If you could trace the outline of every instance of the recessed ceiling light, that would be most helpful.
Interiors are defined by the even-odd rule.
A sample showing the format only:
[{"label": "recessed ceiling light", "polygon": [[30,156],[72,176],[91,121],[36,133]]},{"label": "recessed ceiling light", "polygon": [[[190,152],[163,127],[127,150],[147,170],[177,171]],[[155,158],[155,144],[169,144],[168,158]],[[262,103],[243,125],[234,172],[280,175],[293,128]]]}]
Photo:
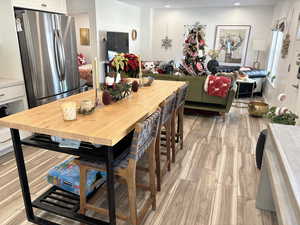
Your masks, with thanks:
[{"label": "recessed ceiling light", "polygon": [[236,2],[235,1],[234,6],[240,6],[242,4],[240,2]]},{"label": "recessed ceiling light", "polygon": [[168,5],[165,5],[165,8],[170,8],[172,6]]}]

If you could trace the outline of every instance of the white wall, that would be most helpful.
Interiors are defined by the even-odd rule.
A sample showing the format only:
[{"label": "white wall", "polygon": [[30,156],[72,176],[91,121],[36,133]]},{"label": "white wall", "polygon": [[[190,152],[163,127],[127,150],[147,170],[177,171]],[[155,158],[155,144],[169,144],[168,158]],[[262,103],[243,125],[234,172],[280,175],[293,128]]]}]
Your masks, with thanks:
[{"label": "white wall", "polygon": [[[91,44],[90,47],[90,51],[87,53],[90,60],[94,59],[97,55],[97,40],[96,19],[95,0],[67,0],[67,10],[69,15],[76,17],[79,15],[88,15],[88,19],[90,28],[90,40]],[[81,45],[78,45],[78,49],[80,50]],[[79,41],[79,37],[77,37],[77,42]],[[79,32],[78,29],[77,32]]]},{"label": "white wall", "polygon": [[[127,32],[130,36],[129,41],[129,52],[134,53],[140,54],[140,44],[141,36],[140,38],[141,23],[140,19],[141,13],[141,9],[138,7],[130,5],[114,0],[96,0],[97,29],[98,32],[101,31]],[[133,29],[137,29],[138,36],[136,41],[131,40],[131,32]]]},{"label": "white wall", "polygon": [[141,8],[141,29],[140,36],[142,41],[141,42],[141,54],[142,60],[151,61],[153,58],[152,54],[153,36],[152,34],[153,30],[153,15],[154,9],[146,8]]},{"label": "white wall", "polygon": [[[102,39],[101,32],[106,31],[124,32],[128,32],[130,36],[129,40],[129,49],[131,53],[140,54],[141,37],[140,33],[141,27],[141,8],[123,3],[116,0],[67,0],[67,5],[69,14],[75,16],[80,13],[88,13],[89,17],[91,37],[91,42],[92,58],[97,57],[104,61],[101,52],[103,52]],[[131,40],[131,30],[136,29],[138,33],[138,37],[136,41]],[[104,67],[101,67],[100,73],[100,80],[103,81],[104,79]]]},{"label": "white wall", "polygon": [[[120,32],[125,32],[129,33],[129,50],[131,53],[140,54],[140,48],[141,38],[140,34],[141,26],[141,8],[123,3],[115,0],[96,0],[95,2],[97,28],[97,42],[98,46],[97,48],[99,57],[103,54],[99,53],[103,51],[102,39],[99,32],[107,31]],[[137,40],[133,41],[131,38],[131,31],[136,28],[138,35]],[[104,79],[104,66],[101,69],[101,75],[100,80],[103,81]]]},{"label": "white wall", "polygon": [[[275,87],[271,86],[269,82],[267,82],[265,93],[266,100],[272,105],[280,105],[276,97],[281,93],[286,93],[288,96],[287,101],[283,103],[284,106],[296,112],[300,115],[300,109],[299,102],[300,98],[299,91],[291,86],[294,84],[300,84],[296,78],[298,67],[296,66],[296,62],[295,57],[296,53],[300,51],[300,41],[296,42],[295,40],[298,20],[300,13],[300,2],[298,1],[294,3],[291,1],[286,0],[277,4],[276,9],[275,7],[273,22],[276,23],[276,21],[285,17],[288,17],[288,22],[290,27],[289,32],[291,36],[291,42],[289,50],[289,55],[284,59],[280,58],[278,67],[277,78],[275,82]],[[289,65],[291,65],[291,69],[289,73],[288,69]]]},{"label": "white wall", "polygon": [[[191,25],[198,21],[202,24],[207,25],[206,38],[208,46],[208,49],[212,49],[214,44],[216,25],[251,25],[252,27],[251,35],[249,45],[249,50],[247,56],[246,65],[252,65],[255,54],[251,49],[253,40],[256,39],[264,39],[268,37],[273,15],[273,7],[269,6],[261,6],[257,7],[252,7],[204,8],[178,9],[155,9],[153,13],[153,29],[152,34],[153,44],[152,58],[155,60],[167,60],[174,59],[177,61],[181,61],[182,57],[182,51],[184,38],[183,36],[185,32],[184,25]],[[161,40],[166,36],[167,28],[168,26],[168,37],[174,41],[172,41],[173,47],[167,51],[161,48]]]},{"label": "white wall", "polygon": [[87,58],[87,62],[90,63],[92,62],[93,56],[91,47],[91,43],[90,45],[81,45],[80,42],[80,28],[90,28],[89,16],[88,13],[80,13],[82,14],[78,14],[74,15],[75,21],[76,36],[77,42],[78,53],[80,53],[84,54]]},{"label": "white wall", "polygon": [[1,0],[0,3],[0,61],[0,77],[12,78],[14,79],[23,80],[23,74],[18,43],[16,30],[15,25],[15,21],[13,9],[12,5],[11,0]]}]

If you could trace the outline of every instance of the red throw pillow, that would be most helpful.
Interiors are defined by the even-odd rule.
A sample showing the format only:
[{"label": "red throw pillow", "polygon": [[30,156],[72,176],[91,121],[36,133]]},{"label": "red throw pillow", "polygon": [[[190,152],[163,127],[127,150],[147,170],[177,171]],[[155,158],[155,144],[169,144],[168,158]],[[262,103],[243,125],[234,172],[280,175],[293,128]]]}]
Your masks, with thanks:
[{"label": "red throw pillow", "polygon": [[231,84],[231,79],[227,77],[221,76],[209,76],[208,87],[208,95],[212,96],[216,96],[224,98],[226,98],[228,94]]}]

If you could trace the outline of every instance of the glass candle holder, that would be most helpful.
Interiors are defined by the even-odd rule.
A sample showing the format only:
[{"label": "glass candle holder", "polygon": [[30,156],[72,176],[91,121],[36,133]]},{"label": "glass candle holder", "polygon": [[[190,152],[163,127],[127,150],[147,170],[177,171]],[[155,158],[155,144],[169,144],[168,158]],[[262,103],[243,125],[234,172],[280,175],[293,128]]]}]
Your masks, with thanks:
[{"label": "glass candle holder", "polygon": [[91,111],[94,107],[94,105],[92,101],[90,100],[83,100],[82,102],[81,100],[80,106],[80,110],[83,111],[87,112]]},{"label": "glass candle holder", "polygon": [[77,119],[77,111],[76,102],[65,102],[61,104],[62,114],[63,112],[63,117],[65,121],[72,121]]}]

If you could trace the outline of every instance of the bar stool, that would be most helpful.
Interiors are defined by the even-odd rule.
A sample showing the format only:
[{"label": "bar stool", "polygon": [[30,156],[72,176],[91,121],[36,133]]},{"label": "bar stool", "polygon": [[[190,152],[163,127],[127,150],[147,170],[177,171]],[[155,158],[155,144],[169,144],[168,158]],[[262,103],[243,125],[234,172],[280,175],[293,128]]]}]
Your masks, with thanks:
[{"label": "bar stool", "polygon": [[[158,130],[158,135],[156,139],[156,151],[155,149],[156,155],[156,164],[157,184],[157,190],[160,191],[161,189],[162,174],[163,176],[166,172],[171,170],[171,124],[176,102],[176,94],[174,93],[163,102],[160,105],[161,111],[161,115],[160,124]],[[167,159],[165,163],[161,169],[161,155],[163,155],[161,151],[161,138],[162,128],[166,129],[165,130],[166,140],[166,150],[165,154]]]},{"label": "bar stool", "polygon": [[[188,88],[188,84],[186,84],[177,90],[176,99],[175,109],[173,114],[171,126],[172,146],[172,162],[175,163],[176,159],[176,143],[174,142],[180,143],[180,149],[183,149],[183,125],[184,107],[185,101],[187,94]],[[176,129],[176,116],[177,118],[177,132]]]},{"label": "bar stool", "polygon": [[[161,112],[159,108],[158,110],[145,120],[137,124],[134,131],[132,142],[130,146],[130,153],[118,164],[114,166],[114,174],[125,180],[128,188],[128,194],[130,214],[129,217],[119,212],[115,214],[119,219],[131,222],[132,225],[137,225],[141,223],[148,209],[152,206],[153,211],[156,209],[156,196],[155,173],[155,144],[160,120]],[[93,205],[88,203],[86,197],[85,193],[86,175],[88,170],[106,171],[105,163],[94,162],[80,158],[75,160],[75,162],[80,168],[80,213],[84,215],[87,209],[92,210],[101,214],[108,215],[108,210],[103,208],[97,208]],[[145,152],[148,152],[148,160],[149,168],[146,170],[149,174],[149,186],[136,184],[136,177],[137,161],[143,156]],[[137,212],[136,191],[137,186],[141,187],[145,190],[150,191],[150,195],[140,213]]]}]

